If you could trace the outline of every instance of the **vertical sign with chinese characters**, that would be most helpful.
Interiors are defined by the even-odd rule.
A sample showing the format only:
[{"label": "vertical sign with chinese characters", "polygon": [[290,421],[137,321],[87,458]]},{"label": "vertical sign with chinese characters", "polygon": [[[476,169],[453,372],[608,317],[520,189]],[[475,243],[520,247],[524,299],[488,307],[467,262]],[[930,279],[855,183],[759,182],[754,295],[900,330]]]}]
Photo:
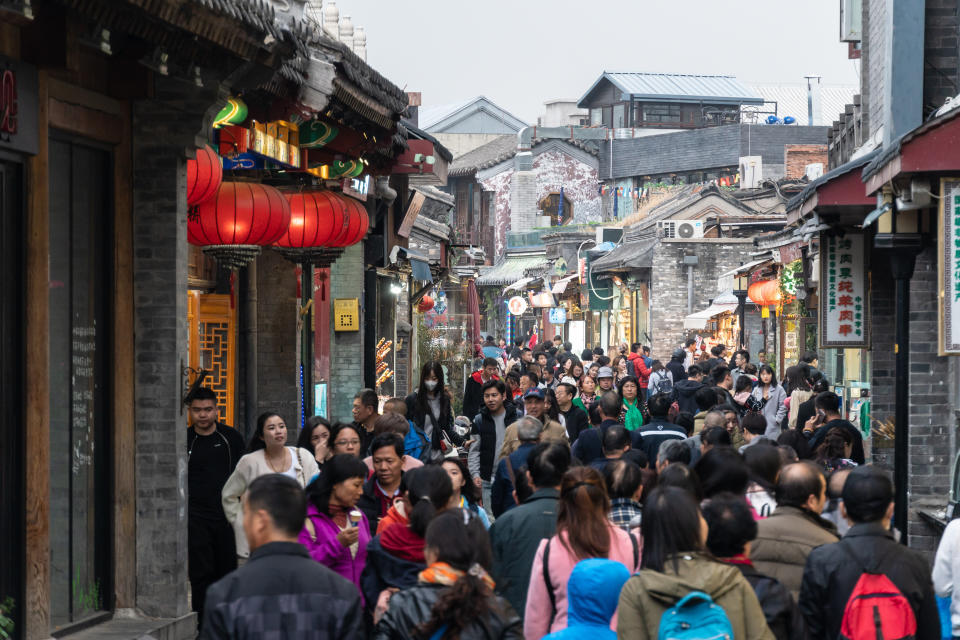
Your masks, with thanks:
[{"label": "vertical sign with chinese characters", "polygon": [[842,236],[822,234],[820,244],[821,288],[819,316],[820,320],[820,343],[822,347],[863,348],[870,346],[869,313],[864,235],[857,233],[847,233]]},{"label": "vertical sign with chinese characters", "polygon": [[939,266],[939,349],[940,355],[960,355],[960,179],[942,179],[939,218],[940,251]]}]

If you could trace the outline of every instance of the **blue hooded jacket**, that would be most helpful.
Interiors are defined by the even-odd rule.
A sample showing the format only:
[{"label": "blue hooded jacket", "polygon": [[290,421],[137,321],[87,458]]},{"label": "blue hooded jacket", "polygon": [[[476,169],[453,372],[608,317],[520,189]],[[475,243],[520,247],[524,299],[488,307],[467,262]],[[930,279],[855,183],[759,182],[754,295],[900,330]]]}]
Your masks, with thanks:
[{"label": "blue hooded jacket", "polygon": [[605,559],[587,559],[580,561],[574,568],[567,584],[568,618],[568,628],[546,635],[543,640],[580,640],[587,637],[593,640],[615,640],[617,635],[609,626],[618,605],[620,592],[630,576],[630,572],[621,562]]}]

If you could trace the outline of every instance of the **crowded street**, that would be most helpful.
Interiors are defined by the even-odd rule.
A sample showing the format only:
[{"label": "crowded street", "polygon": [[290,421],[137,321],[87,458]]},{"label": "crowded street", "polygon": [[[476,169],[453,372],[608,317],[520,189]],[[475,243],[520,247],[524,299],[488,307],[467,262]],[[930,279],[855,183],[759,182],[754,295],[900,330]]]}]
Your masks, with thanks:
[{"label": "crowded street", "polygon": [[0,640],[601,640],[953,640],[960,637],[960,140],[960,0],[837,0],[787,8],[748,0],[732,8],[691,0],[677,13],[628,0],[488,2],[333,0],[0,0],[0,392],[6,420],[0,430]]}]

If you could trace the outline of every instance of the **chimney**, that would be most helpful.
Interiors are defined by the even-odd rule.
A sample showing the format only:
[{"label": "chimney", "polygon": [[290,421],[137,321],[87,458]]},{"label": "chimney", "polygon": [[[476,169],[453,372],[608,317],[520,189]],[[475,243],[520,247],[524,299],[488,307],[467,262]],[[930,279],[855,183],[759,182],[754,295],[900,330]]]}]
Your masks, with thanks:
[{"label": "chimney", "polygon": [[887,0],[886,5],[886,22],[884,26],[883,97],[883,146],[888,146],[900,136],[922,124],[923,84],[924,76],[925,0]]},{"label": "chimney", "polygon": [[422,104],[422,96],[421,92],[407,92],[408,102],[408,115],[407,120],[411,122],[415,126],[419,127],[419,121],[418,114],[419,108]]},{"label": "chimney", "polygon": [[347,15],[344,15],[341,20],[339,26],[339,39],[348,49],[353,50],[354,42],[354,28],[351,17]]},{"label": "chimney", "polygon": [[357,26],[355,30],[353,52],[364,61],[366,61],[366,37],[364,28],[361,26]]},{"label": "chimney", "polygon": [[338,26],[339,20],[339,10],[336,6],[334,0],[327,0],[326,4],[323,8],[323,29],[327,36],[335,39],[339,39],[339,30]]}]

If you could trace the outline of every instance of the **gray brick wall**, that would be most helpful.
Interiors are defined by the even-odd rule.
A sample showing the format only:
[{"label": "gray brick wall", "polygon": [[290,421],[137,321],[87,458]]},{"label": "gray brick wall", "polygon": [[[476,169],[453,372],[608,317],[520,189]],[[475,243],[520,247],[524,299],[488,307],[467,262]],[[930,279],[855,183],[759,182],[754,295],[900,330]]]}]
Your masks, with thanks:
[{"label": "gray brick wall", "polygon": [[288,440],[295,442],[299,432],[300,422],[300,406],[297,387],[299,376],[297,364],[297,286],[296,265],[285,259],[273,250],[265,249],[257,260],[258,310],[257,365],[258,381],[257,414],[267,411],[276,411],[286,422],[288,429]]},{"label": "gray brick wall", "polygon": [[944,103],[947,98],[956,95],[958,88],[958,54],[958,32],[960,28],[958,17],[958,0],[925,0],[924,67],[924,117]]},{"label": "gray brick wall", "polygon": [[[363,333],[361,324],[361,331],[349,332],[336,332],[331,325],[329,400],[330,419],[334,421],[352,421],[351,411],[353,396],[363,385]],[[360,298],[361,313],[361,319],[364,313],[363,304],[364,276],[363,242],[346,249],[331,267],[331,299],[344,298]],[[333,302],[331,302],[331,322],[334,323],[333,310]]]},{"label": "gray brick wall", "polygon": [[[956,422],[952,408],[950,359],[937,355],[938,326],[937,311],[937,266],[935,250],[927,249],[918,257],[914,277],[911,282],[910,329],[910,384],[909,460],[910,488],[909,546],[925,553],[931,560],[940,536],[917,516],[917,509],[941,509],[946,504],[955,438]],[[893,423],[894,401],[894,335],[895,307],[894,284],[888,268],[882,267],[873,269],[872,312],[872,398],[871,403],[872,425],[888,420]],[[873,440],[873,463],[893,472],[893,442],[874,435]]]},{"label": "gray brick wall", "polygon": [[178,617],[187,614],[186,421],[180,410],[180,368],[187,356],[187,311],[186,164],[185,147],[175,147],[168,142],[173,115],[161,102],[137,103],[133,111],[134,213],[135,361],[137,564],[137,607],[151,617]]},{"label": "gray brick wall", "polygon": [[728,240],[723,242],[706,241],[690,242],[661,241],[654,253],[651,285],[652,345],[654,356],[660,359],[669,359],[670,354],[687,337],[681,320],[687,315],[687,267],[682,264],[684,255],[698,255],[699,263],[694,269],[694,312],[708,308],[710,300],[718,295],[717,280],[719,275],[751,259],[749,255],[754,249],[752,242]]},{"label": "gray brick wall", "polygon": [[537,194],[536,183],[537,177],[535,171],[515,171],[511,177],[510,194],[510,231],[524,231],[535,227],[535,218],[538,214],[537,207]]},{"label": "gray brick wall", "polygon": [[869,52],[868,58],[862,63],[861,77],[866,77],[869,91],[867,95],[869,135],[874,134],[882,124],[883,120],[884,93],[884,60],[885,52],[886,4],[887,0],[866,0],[867,9],[869,13],[868,25],[864,25],[864,37],[868,38]]}]

